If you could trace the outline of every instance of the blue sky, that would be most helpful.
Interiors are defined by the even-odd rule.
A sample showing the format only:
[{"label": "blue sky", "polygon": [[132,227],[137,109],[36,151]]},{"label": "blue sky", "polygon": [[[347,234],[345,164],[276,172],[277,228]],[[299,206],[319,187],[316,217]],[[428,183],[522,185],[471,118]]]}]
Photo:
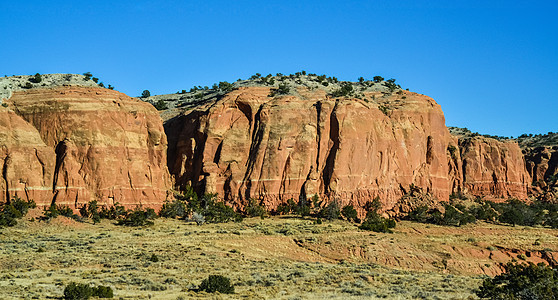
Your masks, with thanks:
[{"label": "blue sky", "polygon": [[293,73],[301,70],[355,81],[359,77],[371,78],[376,75],[393,78],[405,88],[430,96],[442,105],[448,126],[466,127],[473,131],[498,135],[517,136],[523,133],[545,133],[558,130],[558,1],[258,1],[0,1],[0,75],[13,75],[44,73],[78,73],[91,72],[105,83],[114,85],[116,89],[132,96],[140,95],[142,90],[148,89],[154,94],[171,93],[197,85],[210,85],[219,81],[232,81],[259,73]]}]

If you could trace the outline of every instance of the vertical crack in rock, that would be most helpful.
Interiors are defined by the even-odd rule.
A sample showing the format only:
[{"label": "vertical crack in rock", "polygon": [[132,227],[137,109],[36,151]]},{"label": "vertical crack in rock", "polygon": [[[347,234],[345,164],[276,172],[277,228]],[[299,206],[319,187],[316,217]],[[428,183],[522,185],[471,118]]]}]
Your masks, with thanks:
[{"label": "vertical crack in rock", "polygon": [[[59,142],[58,142],[55,148],[56,159],[55,168],[53,176],[53,192],[56,193],[54,198],[56,198],[57,192],[56,188],[58,183],[58,179],[61,167],[64,162],[67,152],[67,148],[66,141],[64,140]],[[54,204],[54,200],[53,198],[53,202]]]},{"label": "vertical crack in rock", "polygon": [[9,163],[11,159],[9,153],[5,158],[4,160],[2,176],[4,181],[5,181],[6,191],[5,189],[6,197],[6,201],[9,202],[10,200],[9,188],[8,173],[8,169]]},{"label": "vertical crack in rock", "polygon": [[[193,153],[193,157],[192,170],[193,174],[192,179],[192,185],[197,193],[202,193],[205,191],[206,179],[207,175],[203,169],[203,164],[204,154],[207,138],[207,133],[203,132],[197,132],[195,138],[195,145]],[[204,178],[200,181],[200,178],[203,174]]]},{"label": "vertical crack in rock", "polygon": [[131,190],[134,190],[133,182],[131,173],[130,172],[129,170],[127,173],[127,176],[129,181],[129,185]]},{"label": "vertical crack in rock", "polygon": [[[250,178],[252,174],[255,164],[257,160],[257,154],[260,149],[264,134],[266,125],[261,120],[261,115],[264,107],[263,105],[259,107],[258,111],[255,116],[254,123],[254,130],[252,131],[252,135],[249,153],[246,165],[247,166],[243,180],[243,184],[247,185],[246,186],[245,195],[246,200],[250,198],[251,183]],[[241,193],[241,190],[238,191]]]},{"label": "vertical crack in rock", "polygon": [[330,115],[330,134],[329,132],[330,141],[333,143],[329,151],[323,173],[324,189],[325,193],[329,191],[335,165],[335,161],[340,142],[339,132],[340,130],[339,126],[339,122],[336,115],[337,103],[336,103]]},{"label": "vertical crack in rock", "polygon": [[320,117],[322,109],[322,103],[319,101],[315,103],[316,111],[316,125],[317,149],[315,162],[316,164],[316,170],[319,170],[319,163],[321,143],[321,130]]},{"label": "vertical crack in rock", "polygon": [[223,143],[223,141],[221,141],[218,146],[215,153],[213,161],[215,164],[219,164]]}]

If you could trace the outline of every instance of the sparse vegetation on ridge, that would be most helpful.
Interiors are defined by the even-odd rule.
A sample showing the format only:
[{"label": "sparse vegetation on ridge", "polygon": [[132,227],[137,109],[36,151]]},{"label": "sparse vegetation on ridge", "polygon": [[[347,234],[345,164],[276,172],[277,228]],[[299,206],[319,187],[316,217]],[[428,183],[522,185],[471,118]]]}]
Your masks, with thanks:
[{"label": "sparse vegetation on ridge", "polygon": [[[193,87],[188,90],[184,89],[178,91],[174,94],[160,95],[145,97],[140,97],[145,101],[152,103],[154,105],[157,103],[165,103],[168,108],[186,108],[191,107],[214,100],[219,99],[225,94],[242,87],[264,86],[270,88],[269,97],[275,97],[281,95],[289,95],[300,96],[299,91],[303,91],[324,90],[329,97],[340,98],[340,97],[362,99],[368,102],[375,102],[375,96],[366,95],[366,93],[380,93],[387,96],[396,91],[403,93],[400,86],[395,83],[395,79],[390,79],[386,81],[380,76],[375,76],[374,81],[366,80],[363,76],[359,77],[357,82],[339,81],[335,76],[320,75],[301,71],[293,74],[285,75],[281,73],[264,75],[257,73],[245,80],[239,79],[232,83],[224,82],[214,83],[211,87],[198,85]],[[403,95],[401,99],[407,98]]]}]

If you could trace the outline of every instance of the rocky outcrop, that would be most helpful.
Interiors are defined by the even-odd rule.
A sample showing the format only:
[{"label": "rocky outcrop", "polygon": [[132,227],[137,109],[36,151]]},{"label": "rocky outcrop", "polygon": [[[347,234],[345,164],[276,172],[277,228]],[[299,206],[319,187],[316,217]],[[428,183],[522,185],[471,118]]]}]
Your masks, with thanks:
[{"label": "rocky outcrop", "polygon": [[526,153],[525,157],[527,162],[527,169],[532,178],[535,183],[544,184],[554,177],[558,175],[558,146],[554,146],[552,147],[539,147],[525,151]]},{"label": "rocky outcrop", "polygon": [[463,191],[468,194],[479,196],[492,200],[500,198],[506,199],[512,197],[523,199],[527,199],[527,192],[530,185],[531,179],[525,168],[525,163],[522,152],[517,143],[512,141],[498,141],[494,139],[482,137],[467,137],[459,139],[459,147],[462,167],[463,187]]},{"label": "rocky outcrop", "polygon": [[165,129],[169,138],[169,170],[174,175],[179,186],[191,185],[201,191],[217,193],[227,200],[240,206],[249,198],[262,199],[265,205],[271,209],[290,198],[298,199],[316,194],[323,198],[338,199],[344,204],[351,204],[360,207],[375,197],[380,197],[386,210],[390,208],[412,187],[416,187],[440,200],[447,200],[452,192],[467,191],[480,196],[515,197],[524,199],[530,181],[524,167],[523,159],[517,144],[504,144],[490,139],[461,141],[449,134],[440,105],[427,96],[400,90],[396,93],[384,91],[366,91],[358,98],[348,97],[332,98],[320,89],[299,87],[295,94],[270,97],[270,87],[241,87],[219,99],[205,104],[167,121]]},{"label": "rocky outcrop", "polygon": [[524,149],[527,169],[533,180],[533,186],[531,193],[536,197],[542,200],[551,201],[555,201],[558,197],[558,146],[541,146],[534,148]]},{"label": "rocky outcrop", "polygon": [[170,178],[166,166],[167,143],[160,117],[152,106],[118,92],[102,88],[77,86],[55,87],[13,91],[10,98],[3,100],[9,108],[2,108],[0,123],[3,134],[0,138],[3,162],[2,169],[3,178],[1,202],[15,195],[35,200],[39,206],[49,205],[53,202],[75,208],[95,199],[101,204],[111,205],[117,202],[128,207],[139,205],[156,207],[163,203],[171,186]]}]

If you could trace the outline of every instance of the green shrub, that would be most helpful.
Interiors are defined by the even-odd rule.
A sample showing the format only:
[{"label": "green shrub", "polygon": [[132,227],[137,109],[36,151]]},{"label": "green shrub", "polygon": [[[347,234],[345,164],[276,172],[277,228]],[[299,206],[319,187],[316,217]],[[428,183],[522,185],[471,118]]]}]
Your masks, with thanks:
[{"label": "green shrub", "polygon": [[64,299],[69,300],[86,300],[93,296],[93,289],[87,284],[77,284],[73,282],[72,282],[66,286],[64,290]]},{"label": "green shrub", "polygon": [[363,230],[367,230],[376,232],[389,233],[394,232],[390,229],[396,227],[396,223],[394,220],[385,218],[381,216],[375,212],[368,212],[365,221],[358,227]]},{"label": "green shrub", "polygon": [[113,291],[111,287],[107,286],[98,286],[93,288],[93,295],[94,297],[103,298],[113,298]]},{"label": "green shrub", "polygon": [[229,83],[225,81],[223,82],[219,82],[218,86],[221,91],[227,93],[233,90],[234,90],[234,88],[233,84]]},{"label": "green shrub", "polygon": [[430,209],[425,205],[417,207],[410,212],[407,216],[406,219],[417,222],[434,224],[448,226],[459,226],[475,222],[476,220],[475,216],[467,211],[464,207],[460,206],[456,207],[450,204],[444,204],[445,212],[441,213],[438,209]]},{"label": "green shrub", "polygon": [[230,279],[224,276],[220,275],[210,275],[208,278],[203,280],[199,287],[200,291],[205,291],[209,293],[213,293],[218,292],[226,294],[234,294],[234,286],[230,284]]},{"label": "green shrub", "polygon": [[491,204],[493,202],[486,202],[476,205],[472,205],[474,206],[469,207],[468,211],[475,219],[480,220],[484,220],[490,222],[491,222],[495,221],[498,217],[498,213],[493,207]]},{"label": "green shrub", "polygon": [[347,205],[343,207],[341,211],[342,216],[348,220],[348,221],[352,221],[358,223],[360,223],[360,219],[358,218],[358,214],[356,210],[353,206],[354,205]]},{"label": "green shrub", "polygon": [[523,202],[517,199],[512,198],[507,201],[503,204],[498,205],[500,215],[498,219],[501,222],[510,224],[514,225],[526,225],[531,226],[541,224],[543,220],[543,214],[542,210],[538,209],[537,205],[532,205],[530,206]]},{"label": "green shrub", "polygon": [[459,210],[455,207],[449,204],[445,204],[445,212],[441,221],[439,225],[461,226],[470,223],[474,223],[476,220],[474,216],[467,212]]},{"label": "green shrub", "polygon": [[148,208],[144,210],[138,206],[133,211],[128,211],[125,217],[121,219],[116,223],[117,225],[132,226],[136,227],[141,226],[153,225],[154,224],[152,220],[158,216],[152,208]]},{"label": "green shrub", "polygon": [[374,82],[377,83],[378,83],[384,80],[385,79],[381,76],[374,76],[373,79]]},{"label": "green shrub", "polygon": [[[531,226],[540,225],[558,229],[558,204],[547,202],[536,201],[529,205],[522,201],[512,198],[503,203],[496,203],[489,201],[480,202],[467,208],[465,206],[458,204],[453,205],[449,204],[445,204],[445,213],[442,213],[436,209],[430,209],[424,205],[416,208],[408,214],[406,218],[412,221],[442,225],[459,226],[481,220],[489,222],[500,221],[498,222],[514,225]],[[458,196],[451,196],[455,200]]]},{"label": "green shrub", "polygon": [[83,73],[84,77],[85,76],[84,80],[86,81],[91,80],[91,79],[93,75],[89,72]]},{"label": "green shrub", "polygon": [[341,88],[337,90],[333,91],[331,95],[334,97],[344,97],[352,95],[353,93],[354,92],[352,83],[351,83],[346,82],[341,84]]},{"label": "green shrub", "polygon": [[272,89],[270,92],[269,96],[272,97],[276,96],[277,95],[285,95],[290,93],[290,89],[288,85],[285,83],[280,83],[277,89]]},{"label": "green shrub", "polygon": [[142,98],[146,98],[151,96],[151,94],[149,90],[143,90],[141,97]]},{"label": "green shrub", "polygon": [[85,218],[91,218],[95,224],[100,222],[101,217],[99,213],[99,208],[96,200],[92,200],[94,201],[91,201],[87,204],[83,205],[79,210],[81,216]]},{"label": "green shrub", "polygon": [[340,206],[337,200],[333,200],[324,207],[318,212],[317,217],[324,219],[330,220],[335,220],[340,218],[341,216]]},{"label": "green shrub", "polygon": [[239,213],[235,212],[233,208],[220,201],[217,201],[217,194],[205,194],[202,198],[194,197],[190,197],[188,204],[188,208],[193,212],[195,212],[204,217],[204,221],[210,223],[223,223],[231,221],[239,222],[242,221],[242,217]]},{"label": "green shrub", "polygon": [[28,80],[34,83],[38,83],[42,82],[42,78],[41,74],[37,73],[32,77]]},{"label": "green shrub", "polygon": [[211,223],[223,223],[231,221],[239,222],[242,221],[242,216],[234,211],[234,209],[222,202],[216,201],[213,199],[207,201],[207,205],[205,207],[202,211],[202,215],[204,216],[206,222]]},{"label": "green shrub", "polygon": [[379,197],[375,197],[372,201],[367,202],[364,207],[367,212],[365,221],[359,226],[360,229],[365,230],[373,231],[375,232],[392,233],[391,228],[396,228],[396,223],[394,220],[385,218],[380,215],[380,213],[382,206]]},{"label": "green shrub", "polygon": [[292,198],[288,200],[286,201],[288,202],[279,204],[276,210],[276,213],[280,215],[286,215],[296,210],[296,204]]},{"label": "green shrub", "polygon": [[527,264],[516,264],[508,263],[505,267],[505,272],[493,278],[485,279],[481,287],[476,293],[479,298],[490,299],[558,299],[558,270],[550,267],[542,263],[535,265],[531,263]]},{"label": "green shrub", "polygon": [[388,91],[392,92],[399,87],[395,84],[396,83],[390,81],[386,81],[385,83],[384,81],[384,86],[385,86],[390,90]]},{"label": "green shrub", "polygon": [[123,205],[119,205],[119,203],[115,203],[115,205],[108,208],[104,206],[102,206],[99,212],[99,217],[103,219],[107,219],[114,220],[119,219],[126,216],[127,212]]},{"label": "green shrub", "polygon": [[79,216],[75,215],[73,211],[70,207],[66,206],[60,206],[55,203],[52,203],[48,208],[44,208],[43,212],[43,216],[41,216],[41,220],[48,220],[53,219],[61,215],[62,216],[68,217],[77,220],[79,220]]},{"label": "green shrub", "polygon": [[417,207],[408,213],[410,214],[407,215],[407,219],[413,221],[423,223],[429,223],[431,216],[430,210],[428,206],[424,205]]},{"label": "green shrub", "polygon": [[310,201],[306,199],[302,198],[301,198],[298,203],[298,204],[294,206],[293,211],[296,214],[302,217],[309,216],[311,215],[312,209],[314,203],[311,199]]},{"label": "green shrub", "polygon": [[186,201],[182,198],[177,198],[171,201],[166,200],[159,212],[159,216],[167,218],[179,218],[183,219],[188,216],[189,212]]},{"label": "green shrub", "polygon": [[87,284],[77,284],[74,282],[72,282],[66,286],[64,290],[64,299],[71,300],[86,300],[91,297],[106,298],[113,298],[113,289],[107,286],[102,286],[92,287]]},{"label": "green shrub", "polygon": [[154,262],[158,262],[159,260],[158,256],[157,255],[153,253],[149,258],[149,261]]},{"label": "green shrub", "polygon": [[167,104],[166,103],[163,99],[161,99],[159,100],[152,105],[156,108],[156,109],[160,111],[160,110],[164,110],[168,108]]},{"label": "green shrub", "polygon": [[249,199],[249,202],[245,210],[245,214],[250,217],[259,217],[263,220],[267,215],[267,211],[264,206],[256,202],[258,201],[254,199]]},{"label": "green shrub", "polygon": [[18,197],[19,196],[14,196],[9,202],[4,204],[0,205],[0,227],[13,226],[17,225],[17,219],[24,217],[27,213],[30,208],[35,208],[36,206],[35,202],[32,200],[25,201]]}]

